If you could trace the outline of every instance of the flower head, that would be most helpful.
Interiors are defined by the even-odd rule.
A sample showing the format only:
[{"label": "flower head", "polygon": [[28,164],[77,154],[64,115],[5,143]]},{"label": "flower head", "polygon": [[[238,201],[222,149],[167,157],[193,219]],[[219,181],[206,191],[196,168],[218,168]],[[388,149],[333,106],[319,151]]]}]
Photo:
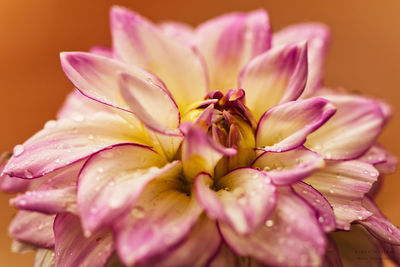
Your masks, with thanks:
[{"label": "flower head", "polygon": [[382,174],[392,171],[397,161],[375,141],[391,113],[389,107],[380,101],[324,87],[322,72],[330,37],[329,30],[322,24],[306,24],[291,26],[272,35],[267,14],[264,10],[227,14],[203,23],[195,29],[180,23],[154,24],[137,14],[116,6],[111,11],[113,49],[96,47],[90,52],[67,52],[60,54],[63,70],[76,89],[69,95],[56,120],[47,121],[44,128],[24,143],[15,147],[13,155],[4,155],[0,185],[5,192],[23,192],[11,200],[11,204],[21,210],[10,225],[10,233],[16,241],[15,249],[23,249],[29,244],[37,248],[37,261],[51,266],[54,254],[56,266],[116,266],[121,263],[128,266],[231,266],[235,265],[304,266],[317,266],[334,263],[337,253],[331,233],[338,230],[350,230],[350,223],[359,223],[386,246],[400,246],[400,231],[381,214],[373,202],[374,184]]}]

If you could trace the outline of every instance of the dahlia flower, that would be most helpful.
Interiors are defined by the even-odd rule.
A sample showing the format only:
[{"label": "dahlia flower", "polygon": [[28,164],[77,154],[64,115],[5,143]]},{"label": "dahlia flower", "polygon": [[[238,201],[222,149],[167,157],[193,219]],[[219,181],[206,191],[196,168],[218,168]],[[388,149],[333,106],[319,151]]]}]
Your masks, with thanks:
[{"label": "dahlia flower", "polygon": [[[15,251],[36,250],[36,266],[326,266],[357,265],[356,250],[385,251],[399,263],[400,231],[383,216],[373,202],[373,197],[384,174],[393,171],[397,160],[375,141],[390,116],[390,108],[384,102],[341,90],[327,88],[323,84],[323,67],[330,39],[329,29],[321,24],[303,24],[291,26],[272,34],[267,13],[263,10],[246,13],[231,13],[210,20],[195,28],[176,22],[154,24],[137,14],[120,7],[111,9],[112,48],[95,47],[89,52],[61,52],[61,64],[66,75],[75,87],[54,120],[48,121],[42,129],[23,144],[15,146],[13,153],[3,155],[1,186],[3,191],[12,193],[21,192],[9,202],[19,210],[9,228]],[[369,262],[379,265],[381,258],[377,257]]]}]

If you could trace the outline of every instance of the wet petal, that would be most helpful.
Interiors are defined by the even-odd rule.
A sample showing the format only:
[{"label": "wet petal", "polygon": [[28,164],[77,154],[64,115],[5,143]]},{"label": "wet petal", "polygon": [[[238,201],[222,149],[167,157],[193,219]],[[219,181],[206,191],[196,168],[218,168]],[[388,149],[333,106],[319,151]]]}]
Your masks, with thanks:
[{"label": "wet petal", "polygon": [[307,45],[304,43],[292,44],[272,49],[258,56],[248,63],[241,72],[239,78],[239,88],[243,88],[246,92],[246,103],[257,121],[265,111],[278,104],[283,103],[297,99],[303,91],[307,78]]},{"label": "wet petal", "polygon": [[373,183],[377,180],[378,174],[377,170],[372,165],[359,161],[353,160],[351,161],[328,161],[326,167],[314,173],[304,181],[320,192],[329,202],[333,207],[338,228],[348,230],[350,227],[350,223],[356,220],[362,220],[367,218],[373,214],[363,207],[361,202],[365,195],[370,189]]},{"label": "wet petal", "polygon": [[221,245],[222,241],[215,222],[207,218],[207,216],[203,215],[191,231],[187,239],[176,248],[172,249],[171,251],[167,251],[162,255],[157,257],[154,261],[150,261],[146,264],[139,264],[138,267],[150,266],[171,267],[187,267],[185,266],[200,267],[205,266],[209,261],[217,252]]},{"label": "wet petal", "polygon": [[79,176],[77,196],[78,200],[78,208],[82,221],[82,226],[86,232],[91,233],[102,227],[110,225],[117,218],[128,209],[132,207],[146,185],[156,177],[157,177],[177,164],[168,165],[162,168],[166,163],[165,159],[148,147],[132,144],[126,144],[103,150],[91,156],[86,163]]},{"label": "wet petal", "polygon": [[288,189],[281,187],[278,194],[278,200],[276,210],[272,216],[260,227],[249,236],[244,236],[236,234],[231,228],[225,225],[221,225],[220,229],[225,241],[237,254],[253,257],[263,263],[270,265],[277,266],[285,265],[318,266],[322,262],[322,258],[325,252],[325,248],[326,242],[324,234],[316,220],[314,210],[309,206],[298,196]]},{"label": "wet petal", "polygon": [[268,14],[262,9],[247,13],[233,13],[217,17],[198,26],[195,33],[195,41],[197,46],[205,59],[210,78],[210,90],[216,90],[225,91],[232,88],[236,88],[237,82],[237,77],[242,67],[253,58],[269,49],[271,36]]},{"label": "wet petal", "polygon": [[163,253],[171,251],[171,248],[177,246],[187,238],[202,211],[190,189],[185,186],[185,183],[176,178],[182,173],[182,168],[173,168],[170,172],[152,181],[145,189],[130,212],[125,213],[124,217],[116,221],[113,226],[119,256],[125,265],[133,265],[137,263],[143,263]]},{"label": "wet petal", "polygon": [[252,167],[262,170],[267,173],[275,185],[286,185],[294,183],[305,178],[315,171],[325,166],[324,161],[320,155],[308,150],[303,147],[300,147],[289,151],[277,153],[273,152],[265,152],[257,158]]},{"label": "wet petal", "polygon": [[137,129],[117,115],[106,113],[96,113],[89,116],[78,115],[72,118],[66,118],[61,120],[46,124],[44,129],[37,133],[23,144],[16,147],[17,151],[8,162],[4,169],[4,173],[13,176],[24,178],[36,178],[63,167],[84,158],[104,148],[118,143],[145,142],[140,132],[136,131]]},{"label": "wet petal", "polygon": [[175,135],[180,135],[180,131],[177,129],[180,123],[180,114],[177,105],[165,89],[154,84],[149,83],[139,78],[130,75],[126,73],[122,73],[120,76],[120,88],[122,97],[128,105],[130,109],[146,126],[154,131],[164,134]]},{"label": "wet petal", "polygon": [[309,205],[313,207],[316,212],[318,219],[318,221],[324,230],[326,232],[330,232],[336,229],[336,225],[334,212],[332,207],[328,201],[320,192],[316,190],[311,186],[303,182],[299,182],[292,185],[292,187],[297,194],[307,201]]},{"label": "wet petal", "polygon": [[322,86],[323,80],[323,74],[326,57],[329,47],[331,34],[329,28],[323,24],[315,23],[306,23],[289,26],[283,29],[275,33],[274,33],[272,41],[273,47],[296,42],[307,41],[308,51],[308,73],[307,84],[305,89],[303,95],[309,96],[310,95]]},{"label": "wet petal", "polygon": [[276,204],[276,190],[270,179],[264,172],[250,168],[241,168],[233,171],[218,180],[215,184],[216,192],[211,188],[213,184],[211,176],[204,174],[199,174],[196,178],[195,185],[196,191],[196,196],[199,202],[206,211],[208,216],[233,228],[237,233],[244,234],[249,234],[256,228],[265,222],[266,219],[274,209]]},{"label": "wet petal", "polygon": [[83,160],[48,174],[34,181],[34,183],[31,182],[30,190],[10,200],[10,204],[19,209],[25,210],[36,211],[48,214],[54,214],[64,212],[66,211],[76,213],[76,182],[80,171],[85,161]]},{"label": "wet petal", "polygon": [[79,217],[68,213],[63,213],[58,215],[54,223],[55,245],[55,265],[60,267],[91,266],[104,266],[114,250],[112,232],[108,230],[98,232],[89,238],[87,238],[83,235],[83,231],[81,227]]},{"label": "wet petal", "polygon": [[138,66],[148,70],[155,74],[162,79],[166,86],[173,96],[182,111],[188,106],[192,102],[202,99],[205,95],[207,91],[207,79],[202,60],[196,52],[188,46],[184,45],[177,40],[166,35],[158,28],[146,19],[135,13],[119,7],[114,7],[111,11],[111,18],[113,42],[114,50],[118,57],[129,64]]},{"label": "wet petal", "polygon": [[53,215],[47,215],[35,212],[19,211],[12,221],[9,227],[9,233],[12,238],[22,242],[34,245],[39,247],[48,248],[53,247],[54,243],[53,224],[55,216]]},{"label": "wet petal", "polygon": [[347,95],[330,95],[325,97],[337,107],[337,113],[323,127],[309,136],[305,145],[308,148],[323,155],[325,158],[334,159],[350,159],[355,158],[363,154],[375,141],[382,129],[384,119],[380,107],[374,101],[360,97]]},{"label": "wet petal", "polygon": [[296,101],[285,103],[277,106],[264,113],[258,124],[256,132],[256,147],[266,151],[273,151],[280,152],[289,150],[299,146],[305,142],[308,135],[316,130],[324,124],[336,111],[335,107],[328,101],[322,98],[312,98],[306,100]]},{"label": "wet petal", "polygon": [[377,238],[385,242],[395,245],[400,245],[400,230],[395,226],[380,212],[378,208],[370,198],[365,197],[362,203],[365,208],[373,214],[366,219],[358,222],[365,227],[369,232]]}]

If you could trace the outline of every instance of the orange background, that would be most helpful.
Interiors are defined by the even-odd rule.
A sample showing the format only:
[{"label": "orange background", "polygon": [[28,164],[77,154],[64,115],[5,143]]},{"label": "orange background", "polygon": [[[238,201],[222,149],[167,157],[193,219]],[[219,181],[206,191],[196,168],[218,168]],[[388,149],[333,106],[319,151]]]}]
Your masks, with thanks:
[{"label": "orange background", "polygon": [[[110,38],[108,20],[108,8],[115,3],[128,7],[155,21],[166,20],[179,20],[195,25],[213,16],[230,11],[245,11],[262,7],[268,10],[274,30],[296,22],[313,21],[320,21],[329,25],[333,33],[333,42],[326,69],[326,84],[334,87],[341,86],[387,100],[395,109],[400,103],[400,0],[375,1],[371,0],[332,1],[324,0],[307,1],[291,0],[260,1],[228,0],[221,1],[213,0],[192,1],[188,0],[107,1],[99,0],[88,1],[78,0],[40,0],[30,1],[0,0],[0,120],[1,124],[0,137],[0,151],[10,151],[14,145],[22,142],[42,127],[45,121],[53,118],[65,95],[72,87],[61,71],[58,55],[60,51],[86,50],[95,45],[110,45]],[[9,248],[10,240],[7,236],[7,225],[15,211],[8,207],[8,196],[0,193],[0,266],[32,266],[33,254],[22,255],[12,254]],[[381,209],[396,225],[400,225],[399,205],[400,201],[400,181],[396,175],[390,175],[377,199]],[[400,155],[400,114],[396,114],[380,138],[381,143],[390,148],[396,155]]]}]

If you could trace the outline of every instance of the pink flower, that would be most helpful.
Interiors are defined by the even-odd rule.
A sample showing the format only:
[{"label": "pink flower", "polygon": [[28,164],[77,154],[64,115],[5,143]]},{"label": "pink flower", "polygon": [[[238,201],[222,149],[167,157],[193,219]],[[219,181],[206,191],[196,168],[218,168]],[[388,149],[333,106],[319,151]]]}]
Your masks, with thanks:
[{"label": "pink flower", "polygon": [[[372,199],[378,177],[393,170],[397,160],[375,142],[391,112],[384,102],[323,87],[323,68],[330,37],[329,30],[322,24],[305,24],[292,26],[271,35],[268,14],[262,10],[224,15],[203,23],[195,29],[180,23],[153,24],[139,15],[116,6],[111,12],[113,49],[96,47],[90,52],[68,52],[60,54],[64,72],[77,89],[70,94],[55,120],[48,121],[43,129],[21,145],[15,146],[12,157],[5,155],[0,185],[5,192],[23,192],[11,200],[11,204],[20,210],[10,226],[10,234],[16,241],[14,248],[19,251],[32,245],[37,251],[37,264],[63,266],[115,266],[119,264],[141,266],[317,266],[340,263],[342,237],[332,231],[349,230],[351,223],[359,224],[383,244],[396,250],[400,242],[400,231],[379,212]],[[351,233],[365,235],[364,231],[352,227]]]}]

